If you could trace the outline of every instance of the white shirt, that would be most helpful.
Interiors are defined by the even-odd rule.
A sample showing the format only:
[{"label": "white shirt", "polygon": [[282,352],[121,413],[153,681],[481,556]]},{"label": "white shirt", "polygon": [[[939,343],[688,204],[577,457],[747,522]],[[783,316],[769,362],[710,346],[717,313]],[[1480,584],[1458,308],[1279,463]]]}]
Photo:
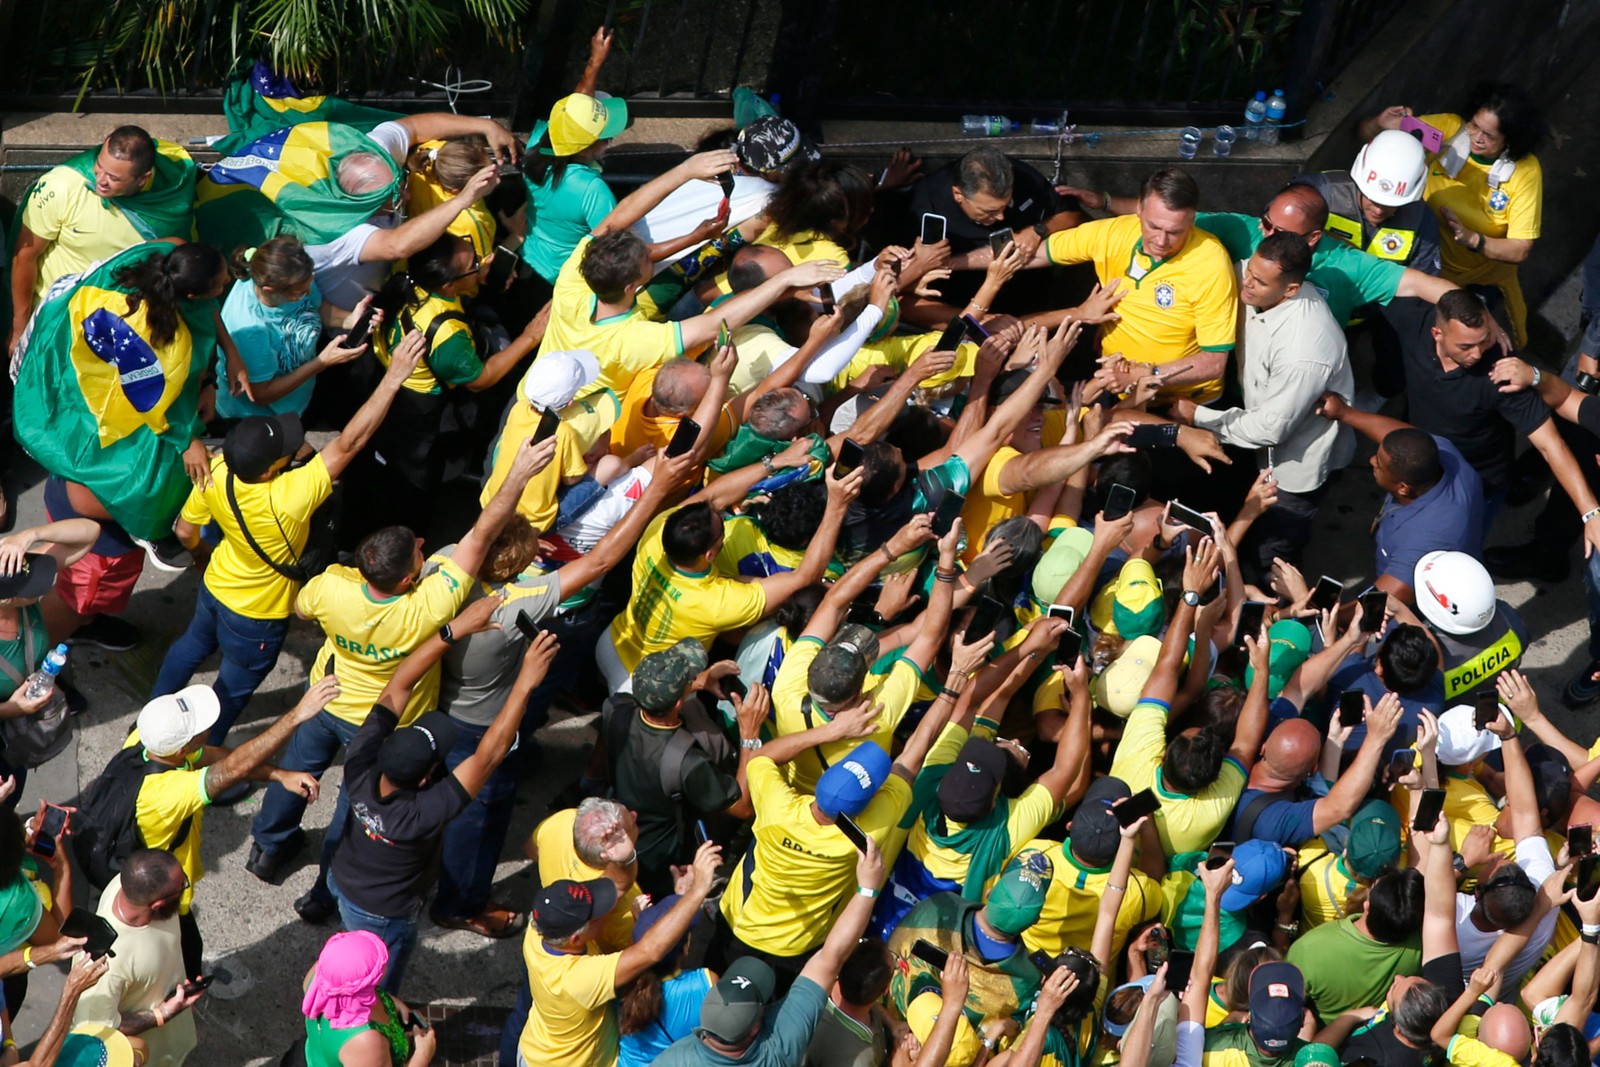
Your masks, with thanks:
[{"label": "white shirt", "polygon": [[[1480,930],[1469,917],[1477,902],[1474,896],[1458,892],[1456,903],[1457,938],[1462,960],[1463,973],[1470,975],[1473,970],[1482,966],[1490,948],[1501,932]],[[1503,989],[1517,990],[1523,976],[1535,965],[1550,941],[1560,912],[1556,909],[1546,914],[1536,928],[1528,943],[1504,971]],[[1540,835],[1517,842],[1514,860],[1538,888],[1556,869],[1545,838]]]},{"label": "white shirt", "polygon": [[1302,285],[1296,295],[1265,311],[1244,306],[1244,327],[1237,350],[1244,406],[1226,410],[1199,407],[1194,414],[1195,425],[1215,432],[1224,444],[1272,452],[1258,457],[1262,467],[1272,463],[1280,489],[1298,493],[1311,492],[1324,484],[1330,471],[1347,465],[1354,453],[1354,438],[1349,428],[1314,414],[1316,399],[1328,389],[1349,400],[1355,391],[1343,332],[1321,295],[1310,285]]},{"label": "white shirt", "polygon": [[[393,266],[390,261],[361,262],[361,254],[368,240],[381,229],[391,229],[399,224],[394,215],[382,214],[360,224],[331,242],[305,246],[313,262],[316,282],[327,304],[346,310],[353,309],[365,295],[378,291]],[[410,152],[411,136],[409,129],[397,121],[389,121],[375,127],[366,135],[386,150],[398,165],[403,166]]]}]

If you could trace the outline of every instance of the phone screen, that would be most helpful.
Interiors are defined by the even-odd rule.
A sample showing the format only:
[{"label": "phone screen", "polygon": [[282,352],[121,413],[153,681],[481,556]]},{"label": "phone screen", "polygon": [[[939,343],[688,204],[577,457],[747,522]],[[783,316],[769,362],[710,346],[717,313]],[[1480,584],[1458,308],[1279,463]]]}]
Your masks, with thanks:
[{"label": "phone screen", "polygon": [[1122,802],[1113,806],[1112,812],[1121,827],[1127,828],[1139,819],[1155,813],[1160,807],[1160,801],[1152,789],[1145,789]]},{"label": "phone screen", "polygon": [[1194,959],[1194,953],[1189,951],[1173,949],[1168,957],[1166,981],[1167,988],[1175,993],[1181,994],[1189,985]]},{"label": "phone screen", "polygon": [[864,455],[863,446],[846,437],[841,444],[833,472],[835,480],[842,479],[861,466]]},{"label": "phone screen", "polygon": [[1387,594],[1380,590],[1373,590],[1363,594],[1359,599],[1361,611],[1359,630],[1365,633],[1376,633],[1381,629],[1387,606]]},{"label": "phone screen", "polygon": [[1260,630],[1265,618],[1267,603],[1259,601],[1245,601],[1241,606],[1238,626],[1235,636],[1235,646],[1243,647],[1246,637],[1259,637]]},{"label": "phone screen", "polygon": [[1444,789],[1424,789],[1421,793],[1417,810],[1412,826],[1414,832],[1426,834],[1432,830],[1442,812],[1445,796]]},{"label": "phone screen", "polygon": [[1208,536],[1214,534],[1214,528],[1210,520],[1203,514],[1175,500],[1170,502],[1168,509],[1169,519],[1173,522],[1186,526]]},{"label": "phone screen", "polygon": [[1124,440],[1127,445],[1135,449],[1155,449],[1176,447],[1177,439],[1177,428],[1175,424],[1158,424],[1142,423],[1134,426],[1133,430],[1127,434]]},{"label": "phone screen", "polygon": [[1120,519],[1127,515],[1134,507],[1137,499],[1136,492],[1131,488],[1119,483],[1114,483],[1108,492],[1102,514],[1107,521]]},{"label": "phone screen", "polygon": [[932,213],[926,213],[922,215],[920,239],[924,245],[931,245],[936,244],[944,240],[946,235],[947,220],[944,216]]},{"label": "phone screen", "polygon": [[1006,250],[1014,241],[1013,233],[1009,230],[994,231],[987,236],[992,255],[998,257],[1004,254]]},{"label": "phone screen", "polygon": [[847,838],[856,849],[864,854],[869,850],[867,846],[868,840],[867,835],[849,815],[841,813],[835,821],[842,834]]},{"label": "phone screen", "polygon": [[105,918],[82,909],[75,909],[60,925],[61,936],[87,939],[84,949],[91,959],[99,959],[109,952],[117,939],[117,933]]},{"label": "phone screen", "polygon": [[1417,767],[1417,752],[1411,748],[1404,748],[1395,752],[1391,759],[1386,778],[1391,784],[1410,773]]},{"label": "phone screen", "polygon": [[965,322],[959,317],[949,323],[934,347],[935,351],[955,351],[964,338],[966,330]]},{"label": "phone screen", "polygon": [[1071,625],[1075,620],[1075,609],[1070,605],[1051,604],[1047,607],[1046,612],[1047,617],[1064,619]]},{"label": "phone screen", "polygon": [[968,644],[974,643],[995,630],[1005,609],[1005,605],[995,598],[985,595],[980,599],[964,632],[964,642]]},{"label": "phone screen", "polygon": [[68,813],[63,807],[48,804],[44,804],[37,826],[37,832],[40,837],[47,836],[54,842],[59,837],[66,825]]},{"label": "phone screen", "polygon": [[731,333],[725,319],[719,325],[716,346],[719,351],[727,347],[731,338]]},{"label": "phone screen", "polygon": [[1047,977],[1055,971],[1056,963],[1055,959],[1043,950],[1030,953],[1029,960],[1041,973]]},{"label": "phone screen", "polygon": [[1338,722],[1343,727],[1353,727],[1358,725],[1363,721],[1365,712],[1365,694],[1360,690],[1347,690],[1341,693],[1338,710]]},{"label": "phone screen", "polygon": [[1577,858],[1589,855],[1593,850],[1592,824],[1575,824],[1568,827],[1568,844],[1569,858]]},{"label": "phone screen", "polygon": [[939,948],[925,939],[919,938],[913,944],[911,954],[936,970],[942,972],[948,962],[948,952]]},{"label": "phone screen", "polygon": [[672,458],[686,454],[693,448],[702,428],[693,420],[688,418],[682,418],[665,451],[666,458]]},{"label": "phone screen", "polygon": [[836,302],[832,284],[825,283],[818,287],[823,315],[832,315],[836,309]]},{"label": "phone screen", "polygon": [[525,610],[518,610],[514,621],[517,628],[524,637],[531,642],[537,638],[540,632],[538,627]]},{"label": "phone screen", "polygon": [[518,257],[516,253],[497,246],[491,258],[488,274],[483,285],[488,292],[493,293],[502,291],[510,280],[516,269]]},{"label": "phone screen", "polygon": [[961,514],[965,504],[965,495],[947,491],[933,515],[932,528],[935,538],[941,538],[948,534],[955,521]]},{"label": "phone screen", "polygon": [[706,843],[710,840],[708,831],[703,820],[696,820],[695,825],[697,845],[702,845]]},{"label": "phone screen", "polygon": [[1577,868],[1577,879],[1578,895],[1585,900],[1592,899],[1600,885],[1600,857],[1592,853],[1580,859]]},{"label": "phone screen", "polygon": [[1061,634],[1058,640],[1057,657],[1057,663],[1069,668],[1075,665],[1080,658],[1084,639],[1083,635],[1069,625]]},{"label": "phone screen", "polygon": [[551,409],[543,411],[533,437],[533,443],[538,444],[552,437],[556,434],[561,420],[558,412]]},{"label": "phone screen", "polygon": [[723,678],[721,684],[723,690],[730,698],[735,696],[742,701],[748,696],[748,688],[737,675],[731,675]]},{"label": "phone screen", "polygon": [[1309,605],[1319,610],[1330,610],[1339,604],[1343,591],[1343,584],[1328,576],[1324,575],[1320,577],[1309,599]]},{"label": "phone screen", "polygon": [[1500,710],[1497,693],[1492,689],[1478,692],[1475,697],[1475,709],[1474,722],[1475,728],[1481,732],[1486,730],[1498,719]]}]

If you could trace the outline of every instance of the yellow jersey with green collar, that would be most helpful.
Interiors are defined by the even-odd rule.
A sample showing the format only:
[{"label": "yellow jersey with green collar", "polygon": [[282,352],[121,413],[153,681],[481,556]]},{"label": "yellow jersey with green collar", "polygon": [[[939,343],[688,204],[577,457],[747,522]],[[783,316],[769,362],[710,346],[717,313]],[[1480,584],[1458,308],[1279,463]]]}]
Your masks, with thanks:
[{"label": "yellow jersey with green collar", "polygon": [[[479,200],[458,213],[447,227],[446,232],[466,239],[471,243],[475,254],[481,260],[487,259],[494,251],[495,219],[485,201]],[[423,170],[409,170],[407,177],[408,198],[407,213],[410,218],[416,218],[431,209],[454,198],[454,194],[447,191],[432,176],[430,168]],[[419,143],[414,150],[426,153],[442,147],[446,142],[442,140],[432,140]]]},{"label": "yellow jersey with green collar", "polygon": [[[140,786],[135,805],[135,822],[145,846],[171,851],[178,860],[189,882],[180,898],[179,912],[187,914],[192,903],[193,888],[204,874],[200,848],[201,825],[204,811],[212,802],[205,786],[208,768],[196,765],[202,753],[196,750],[181,766],[145,777]],[[143,745],[136,728],[128,736],[121,747],[125,749]],[[185,820],[192,820],[182,841],[177,840]],[[143,758],[148,762],[150,758],[147,752]]]},{"label": "yellow jersey with green collar", "polygon": [[1161,765],[1167,744],[1168,705],[1161,701],[1141,700],[1129,715],[1111,767],[1111,775],[1124,781],[1133,793],[1151,787],[1162,804],[1153,818],[1164,852],[1170,858],[1177,853],[1207,850],[1228,822],[1248,777],[1241,763],[1231,755],[1224,758],[1216,778],[1195,794],[1184,794],[1163,785]]},{"label": "yellow jersey with green collar", "polygon": [[[1070,853],[1070,838],[1066,843],[1040,839],[1026,841],[1020,849],[1040,849],[1053,864],[1054,875],[1047,889],[1044,906],[1036,923],[1023,932],[1022,939],[1029,952],[1043,951],[1053,956],[1058,955],[1071,945],[1085,950],[1092,944],[1100,900],[1110,875],[1111,866],[1091,867],[1082,864]],[[1113,936],[1114,955],[1120,955],[1132,930],[1160,916],[1164,900],[1160,884],[1137,867],[1130,871],[1126,892],[1116,920]]]},{"label": "yellow jersey with green collar", "polygon": [[[550,532],[559,512],[559,491],[564,482],[575,482],[587,473],[583,445],[576,430],[564,421],[557,425],[555,455],[549,464],[530,478],[518,499],[517,512],[540,534]],[[542,416],[528,401],[518,398],[508,413],[505,424],[490,453],[490,474],[480,494],[480,505],[486,507],[506,480],[522,443],[534,435]]]},{"label": "yellow jersey with green collar", "polygon": [[[326,708],[327,712],[351,724],[361,724],[398,668],[400,662],[458,613],[470,595],[473,579],[450,558],[434,556],[438,569],[422,578],[410,591],[390,596],[375,595],[356,568],[333,565],[305,585],[296,602],[297,612],[316,621],[325,631],[325,641],[314,657],[308,681],[312,685],[324,675],[331,656],[341,692]],[[417,684],[401,717],[401,726],[438,705],[439,677],[437,665]]]},{"label": "yellow jersey with green collar", "polygon": [[[1235,268],[1220,240],[1196,227],[1176,254],[1163,260],[1153,259],[1143,251],[1140,219],[1134,214],[1086,223],[1051,235],[1045,244],[1049,261],[1055,264],[1093,263],[1100,283],[1120,282],[1125,294],[1116,308],[1121,320],[1102,327],[1101,351],[1160,366],[1181,362],[1203,351],[1218,352],[1234,349],[1239,309]],[[1162,391],[1165,396],[1184,396],[1202,402],[1220,395],[1222,382],[1218,379]]]}]

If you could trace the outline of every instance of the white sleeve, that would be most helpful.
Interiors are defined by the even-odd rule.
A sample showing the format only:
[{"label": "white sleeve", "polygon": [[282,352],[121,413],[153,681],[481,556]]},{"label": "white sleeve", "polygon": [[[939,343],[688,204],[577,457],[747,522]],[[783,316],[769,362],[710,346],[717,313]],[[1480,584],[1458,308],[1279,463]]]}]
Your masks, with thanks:
[{"label": "white sleeve", "polygon": [[361,262],[361,253],[368,239],[381,228],[367,221],[359,224],[330,242],[306,246],[306,251],[312,260],[314,271],[320,272],[334,268],[354,266]]},{"label": "white sleeve", "polygon": [[876,259],[869,259],[849,272],[834,283],[835,300],[842,301],[847,300],[856,288],[869,287],[876,273]]},{"label": "white sleeve", "polygon": [[861,312],[856,319],[844,328],[839,334],[824,345],[802,375],[802,381],[821,385],[830,382],[846,368],[868,338],[882,321],[883,313],[876,305],[869,304]]},{"label": "white sleeve", "polygon": [[403,166],[410,152],[411,146],[411,131],[399,121],[386,121],[374,127],[367,136],[385,149],[396,163]]},{"label": "white sleeve", "polygon": [[1176,1037],[1176,1054],[1173,1067],[1201,1067],[1204,1049],[1205,1027],[1200,1023],[1184,1019],[1177,1024]]},{"label": "white sleeve", "polygon": [[1536,886],[1540,885],[1555,872],[1555,864],[1550,852],[1548,843],[1542,834],[1517,842],[1515,852],[1516,863],[1528,876]]}]

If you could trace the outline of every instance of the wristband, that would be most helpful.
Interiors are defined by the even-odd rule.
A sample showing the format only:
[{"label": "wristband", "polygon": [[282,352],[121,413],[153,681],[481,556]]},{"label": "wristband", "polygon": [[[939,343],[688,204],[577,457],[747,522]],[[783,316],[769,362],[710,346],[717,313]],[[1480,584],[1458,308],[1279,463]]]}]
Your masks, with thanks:
[{"label": "wristband", "polygon": [[1539,387],[1542,380],[1542,370],[1537,367],[1533,367],[1533,374],[1532,387],[1536,389]]},{"label": "wristband", "polygon": [[862,886],[857,888],[857,895],[871,899],[876,898],[880,895],[878,889]]},{"label": "wristband", "polygon": [[36,970],[38,965],[32,958],[33,945],[26,945],[23,950],[23,960],[29,970]]},{"label": "wristband", "polygon": [[880,550],[889,564],[892,564],[896,561],[898,557],[891,553],[886,543],[880,546]]},{"label": "wristband", "polygon": [[159,1002],[151,1007],[151,1013],[154,1018],[158,1028],[164,1027],[166,1021],[166,1017]]},{"label": "wristband", "polygon": [[1126,886],[1115,885],[1107,882],[1104,889],[1120,892],[1126,892]]},{"label": "wristband", "polygon": [[1600,933],[1593,934],[1585,932],[1580,934],[1580,939],[1583,943],[1593,945],[1600,945]]},{"label": "wristband", "polygon": [[761,462],[766,472],[770,475],[776,472],[771,454],[762,456]]},{"label": "wristband", "polygon": [[1600,936],[1600,924],[1588,924],[1586,923],[1581,925],[1581,933],[1585,935],[1594,936]]},{"label": "wristband", "polygon": [[971,307],[981,312],[986,313],[991,309],[987,306],[977,304],[976,301],[969,301],[967,306]]},{"label": "wristband", "polygon": [[748,738],[739,740],[740,748],[755,751],[761,749],[764,743],[761,738]]},{"label": "wristband", "polygon": [[1600,515],[1600,505],[1585,512],[1582,517],[1582,522],[1586,524],[1592,519]]},{"label": "wristband", "polygon": [[997,734],[1000,727],[1000,723],[988,718],[981,716],[975,717],[974,730],[981,729],[986,729]]}]

